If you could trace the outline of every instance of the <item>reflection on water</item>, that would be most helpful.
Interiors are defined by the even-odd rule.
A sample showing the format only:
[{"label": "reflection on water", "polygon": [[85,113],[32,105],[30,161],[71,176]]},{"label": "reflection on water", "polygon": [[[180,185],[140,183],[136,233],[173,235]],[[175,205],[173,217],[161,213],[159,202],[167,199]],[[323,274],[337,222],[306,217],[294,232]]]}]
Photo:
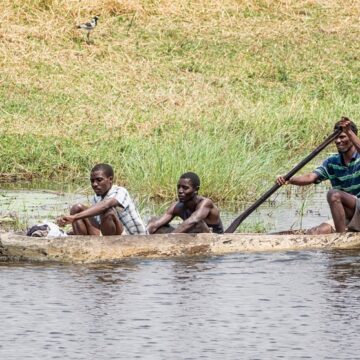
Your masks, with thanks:
[{"label": "reflection on water", "polygon": [[239,254],[230,256],[151,261],[127,261],[116,265],[68,266],[52,265],[44,266],[24,264],[11,265],[7,264],[0,267],[1,307],[1,330],[0,359],[268,359],[358,359],[360,347],[358,336],[360,328],[360,294],[359,277],[360,252],[298,252]]},{"label": "reflection on water", "polygon": [[360,282],[357,282],[357,279],[360,278],[360,264],[358,256],[360,250],[349,250],[345,252],[339,251],[334,251],[329,254],[330,267],[333,272],[329,272],[329,276],[335,280],[336,280],[339,285],[344,287],[351,286],[356,286],[360,288]]}]

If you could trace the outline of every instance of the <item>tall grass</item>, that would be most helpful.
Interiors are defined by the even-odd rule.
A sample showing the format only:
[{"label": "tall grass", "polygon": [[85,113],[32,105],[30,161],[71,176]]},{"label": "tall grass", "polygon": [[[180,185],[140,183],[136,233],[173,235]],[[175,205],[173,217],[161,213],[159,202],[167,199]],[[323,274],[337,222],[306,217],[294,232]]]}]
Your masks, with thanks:
[{"label": "tall grass", "polygon": [[[312,0],[293,1],[247,0],[150,1],[90,0],[84,1],[52,0],[3,0],[0,4],[1,23],[0,32],[0,173],[67,181],[87,178],[89,169],[97,162],[113,163],[119,181],[141,196],[168,200],[173,197],[175,183],[182,172],[189,170],[198,171],[203,183],[201,192],[218,200],[251,200],[270,185],[276,175],[287,171],[307,154],[332,131],[333,123],[343,115],[359,120],[360,109],[359,102],[360,64],[359,60],[360,8],[358,1]],[[76,24],[90,19],[94,15],[100,15],[99,23],[87,45],[84,35],[75,28]],[[320,156],[309,168],[320,162]]]}]

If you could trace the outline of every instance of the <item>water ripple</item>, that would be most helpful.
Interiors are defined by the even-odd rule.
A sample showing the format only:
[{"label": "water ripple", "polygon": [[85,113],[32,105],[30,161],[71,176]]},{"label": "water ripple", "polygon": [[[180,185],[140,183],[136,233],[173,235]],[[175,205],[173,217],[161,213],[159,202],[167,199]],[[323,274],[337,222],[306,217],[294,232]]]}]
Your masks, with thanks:
[{"label": "water ripple", "polygon": [[154,261],[127,261],[116,265],[64,266],[54,265],[0,264],[1,297],[0,356],[4,359],[196,359],[357,359],[360,348],[358,337],[360,326],[360,253],[347,251],[327,252],[306,252],[264,253]]}]

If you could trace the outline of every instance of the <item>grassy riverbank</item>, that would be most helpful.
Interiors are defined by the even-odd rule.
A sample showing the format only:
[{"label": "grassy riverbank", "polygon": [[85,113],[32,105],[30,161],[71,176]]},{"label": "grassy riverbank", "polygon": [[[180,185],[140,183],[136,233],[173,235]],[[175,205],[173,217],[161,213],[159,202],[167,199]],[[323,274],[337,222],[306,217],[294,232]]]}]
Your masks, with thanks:
[{"label": "grassy riverbank", "polygon": [[[166,199],[173,197],[175,181],[182,172],[189,170],[198,172],[203,181],[202,192],[218,200],[251,200],[271,184],[276,174],[286,172],[313,149],[332,129],[333,124],[342,114],[360,120],[359,92],[360,74],[359,56],[360,8],[356,1],[252,1],[203,1],[100,0],[78,1],[56,0],[3,0],[0,4],[1,21],[0,34],[0,63],[1,69],[0,106],[0,173],[67,181],[87,178],[89,167],[98,162],[108,162],[114,165],[119,181],[143,197]],[[94,15],[100,15],[99,23],[87,45],[84,35],[74,25],[88,20]],[[321,159],[321,155],[309,167],[315,166]]]}]

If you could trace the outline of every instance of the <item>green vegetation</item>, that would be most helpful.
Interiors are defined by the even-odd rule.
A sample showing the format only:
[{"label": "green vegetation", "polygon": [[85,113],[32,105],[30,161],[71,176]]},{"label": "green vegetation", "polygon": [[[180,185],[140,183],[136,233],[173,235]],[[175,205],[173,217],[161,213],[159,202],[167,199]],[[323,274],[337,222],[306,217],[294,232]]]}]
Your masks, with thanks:
[{"label": "green vegetation", "polygon": [[[57,0],[2,0],[0,4],[2,19],[0,30],[0,178],[14,174],[26,178],[52,179],[56,181],[78,181],[88,177],[88,171],[96,162],[110,162],[116,170],[118,181],[143,198],[169,200],[174,196],[175,182],[183,171],[197,171],[203,180],[202,193],[216,200],[252,200],[273,182],[275,175],[286,172],[306,155],[332,131],[333,123],[343,115],[359,121],[360,47],[360,7],[356,1],[314,0],[288,1],[254,0],[195,1],[145,0],[95,0],[79,1]],[[92,43],[86,44],[84,35],[74,25],[88,20],[94,15],[100,15],[99,24],[91,36]],[[319,157],[309,167],[319,163]]]}]

